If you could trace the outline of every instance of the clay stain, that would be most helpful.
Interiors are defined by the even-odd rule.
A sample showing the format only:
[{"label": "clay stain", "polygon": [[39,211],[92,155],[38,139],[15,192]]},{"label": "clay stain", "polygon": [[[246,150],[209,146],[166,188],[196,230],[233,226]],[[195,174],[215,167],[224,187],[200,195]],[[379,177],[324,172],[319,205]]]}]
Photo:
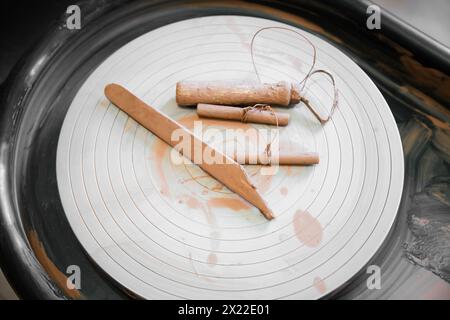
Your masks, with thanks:
[{"label": "clay stain", "polygon": [[288,189],[287,187],[281,187],[280,190],[281,195],[285,196],[287,195],[289,190]]},{"label": "clay stain", "polygon": [[321,243],[323,235],[323,229],[319,221],[306,211],[298,210],[295,214],[293,220],[294,231],[299,241],[305,245],[309,247],[317,247]]},{"label": "clay stain", "polygon": [[208,206],[212,208],[225,208],[230,209],[234,211],[238,211],[250,209],[250,205],[243,200],[239,198],[227,198],[215,197],[217,198],[212,198],[208,200]]},{"label": "clay stain", "polygon": [[314,287],[319,293],[324,294],[326,291],[326,285],[323,279],[319,277],[315,277],[313,281],[313,285]]},{"label": "clay stain", "polygon": [[217,264],[218,259],[216,254],[212,253],[211,252],[208,256],[207,261],[210,266],[213,267]]}]

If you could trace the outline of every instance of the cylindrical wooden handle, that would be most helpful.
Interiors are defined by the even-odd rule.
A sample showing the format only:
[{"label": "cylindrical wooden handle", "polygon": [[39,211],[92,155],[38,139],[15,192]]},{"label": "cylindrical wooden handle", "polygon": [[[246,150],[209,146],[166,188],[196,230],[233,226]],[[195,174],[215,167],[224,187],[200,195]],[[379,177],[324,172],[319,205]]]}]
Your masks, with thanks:
[{"label": "cylindrical wooden handle", "polygon": [[176,101],[181,106],[192,106],[200,103],[224,105],[236,105],[249,106],[257,104],[263,104],[285,106],[292,104],[296,104],[300,102],[300,89],[298,85],[289,83],[284,81],[272,84],[263,84],[252,82],[220,81],[182,81],[177,83],[176,90]]},{"label": "cylindrical wooden handle", "polygon": [[240,107],[225,106],[221,105],[203,104],[197,104],[197,113],[200,117],[240,121],[245,122],[266,124],[273,125],[286,126],[289,121],[289,114],[256,109],[246,110]]},{"label": "cylindrical wooden handle", "polygon": [[280,151],[278,156],[272,156],[270,160],[265,153],[259,155],[243,154],[235,154],[231,157],[240,164],[252,164],[265,165],[269,164],[290,165],[311,165],[319,163],[319,154],[312,152],[292,152]]}]

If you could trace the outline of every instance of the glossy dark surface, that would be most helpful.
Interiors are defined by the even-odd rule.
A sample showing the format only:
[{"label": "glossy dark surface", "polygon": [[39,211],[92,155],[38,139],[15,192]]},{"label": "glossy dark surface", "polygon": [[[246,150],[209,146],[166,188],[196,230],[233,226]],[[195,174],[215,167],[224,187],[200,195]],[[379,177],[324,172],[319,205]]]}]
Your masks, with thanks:
[{"label": "glossy dark surface", "polygon": [[[450,286],[425,268],[448,280],[450,231],[444,228],[450,225],[449,173],[450,149],[449,119],[450,83],[450,54],[447,49],[408,26],[384,14],[381,30],[371,31],[366,28],[366,10],[368,3],[361,1],[270,1],[265,2],[203,1],[91,1],[82,3],[83,25],[82,30],[70,31],[63,27],[63,16],[50,34],[40,41],[39,45],[18,64],[2,88],[2,109],[0,131],[0,177],[1,211],[0,254],[7,257],[2,266],[8,278],[19,294],[25,298],[73,298],[77,299],[128,298],[134,296],[117,285],[95,265],[84,252],[71,230],[61,206],[56,180],[56,148],[60,130],[66,112],[79,87],[93,70],[114,51],[137,36],[168,23],[199,16],[229,14],[257,16],[282,21],[309,31],[330,42],[354,59],[376,83],[386,98],[396,118],[403,141],[406,165],[404,193],[396,224],[379,254],[369,263],[379,265],[384,273],[382,290],[368,291],[365,283],[367,276],[364,269],[346,286],[334,294],[334,298],[379,298],[424,297],[432,295],[442,298],[450,298]],[[80,265],[84,282],[81,290],[67,290],[65,269],[72,264]]]}]

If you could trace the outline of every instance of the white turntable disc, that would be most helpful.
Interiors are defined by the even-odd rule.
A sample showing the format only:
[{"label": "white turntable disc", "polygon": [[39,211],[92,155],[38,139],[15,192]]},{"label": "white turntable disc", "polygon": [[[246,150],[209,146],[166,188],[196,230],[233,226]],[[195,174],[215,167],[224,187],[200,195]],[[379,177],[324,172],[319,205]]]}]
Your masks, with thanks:
[{"label": "white turntable disc", "polygon": [[[93,72],[79,90],[69,109],[60,134],[57,155],[57,179],[62,203],[69,222],[79,241],[96,264],[119,283],[139,296],[150,299],[315,299],[332,292],[361,270],[381,246],[395,219],[402,192],[403,180],[403,152],[397,127],[386,101],[369,77],[348,57],[332,45],[305,31],[274,21],[244,16],[214,16],[186,20],[168,25],[144,34],[116,51]],[[280,139],[291,148],[320,153],[319,165],[304,167],[281,167],[275,175],[258,175],[256,167],[245,167],[277,217],[268,222],[256,209],[209,177],[194,165],[176,165],[169,161],[170,148],[108,101],[103,92],[106,84],[115,82],[128,88],[144,101],[189,127],[196,118],[194,109],[178,107],[175,102],[176,81],[191,79],[199,80],[256,79],[248,47],[252,36],[260,27],[281,26],[293,29],[307,36],[317,48],[317,68],[329,70],[334,76],[339,93],[339,105],[331,121],[322,127],[304,105],[278,110],[290,113],[290,125],[280,129]],[[312,50],[299,35],[281,30],[267,30],[255,42],[255,59],[261,79],[266,82],[301,81],[311,65]],[[324,108],[331,104],[330,80],[317,77],[309,80],[308,93],[312,104]],[[205,126],[224,130],[228,126],[261,128],[265,126],[207,120]]]}]

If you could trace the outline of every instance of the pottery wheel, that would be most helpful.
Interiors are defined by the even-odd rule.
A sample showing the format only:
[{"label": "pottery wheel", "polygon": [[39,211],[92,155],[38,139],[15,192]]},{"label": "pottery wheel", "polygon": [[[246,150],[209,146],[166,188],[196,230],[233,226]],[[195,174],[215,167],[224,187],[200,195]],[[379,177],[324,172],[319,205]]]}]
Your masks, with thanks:
[{"label": "pottery wheel", "polygon": [[[150,299],[178,298],[197,299],[276,299],[319,298],[340,287],[365,266],[381,246],[395,219],[403,186],[403,154],[397,126],[385,100],[368,76],[344,53],[314,35],[274,21],[242,16],[216,16],[186,20],[168,25],[142,35],[113,53],[89,77],[79,90],[69,109],[60,134],[57,153],[57,177],[62,203],[69,222],[79,241],[95,263],[116,281],[137,295]],[[322,127],[304,105],[278,110],[291,114],[290,126],[280,129],[280,143],[289,148],[320,153],[320,164],[306,167],[282,167],[273,175],[261,174],[259,166],[244,166],[276,215],[274,220],[268,221],[253,207],[193,165],[171,163],[169,147],[109,102],[103,95],[104,85],[113,82],[124,85],[146,102],[189,127],[197,120],[194,109],[178,107],[175,102],[175,86],[177,81],[190,79],[201,80],[227,79],[256,80],[250,57],[249,42],[259,27],[282,26],[296,30],[309,38],[317,48],[317,68],[329,70],[335,77],[339,93],[339,106],[330,122]],[[255,42],[255,60],[262,82],[300,81],[307,72],[312,60],[312,48],[297,34],[279,30],[266,30]],[[331,101],[332,90],[329,79],[320,76],[310,79],[306,93],[311,102],[325,113]],[[223,131],[229,128],[268,128],[268,126],[208,120],[202,126]]]}]

